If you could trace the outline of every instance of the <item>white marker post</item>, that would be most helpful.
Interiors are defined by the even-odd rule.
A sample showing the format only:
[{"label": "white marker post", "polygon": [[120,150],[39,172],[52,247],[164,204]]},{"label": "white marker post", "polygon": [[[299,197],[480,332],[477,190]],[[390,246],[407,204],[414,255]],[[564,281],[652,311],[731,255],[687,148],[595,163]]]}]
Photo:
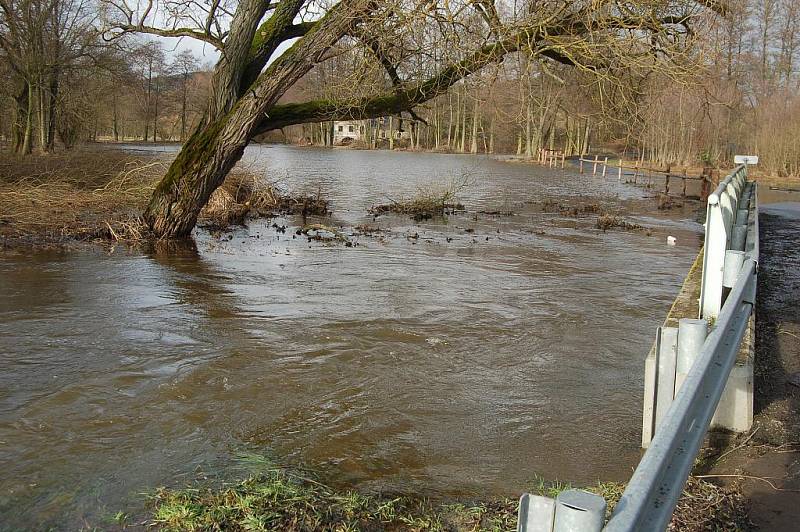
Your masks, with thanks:
[{"label": "white marker post", "polygon": [[734,164],[758,165],[759,157],[755,155],[735,155],[734,160]]}]

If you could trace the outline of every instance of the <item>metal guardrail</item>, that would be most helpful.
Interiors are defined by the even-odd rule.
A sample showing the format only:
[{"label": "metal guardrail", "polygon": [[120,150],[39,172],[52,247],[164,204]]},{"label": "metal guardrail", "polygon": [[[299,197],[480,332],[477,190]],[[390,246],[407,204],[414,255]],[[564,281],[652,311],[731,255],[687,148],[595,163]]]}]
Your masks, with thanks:
[{"label": "metal guardrail", "polygon": [[700,317],[708,318],[716,318],[720,312],[723,290],[722,281],[727,250],[739,248],[739,238],[743,249],[744,240],[741,230],[736,229],[739,213],[739,207],[745,187],[747,171],[746,165],[740,165],[723,180],[709,197],[707,203],[707,211],[705,232],[706,236],[704,248],[700,301]]},{"label": "metal guardrail", "polygon": [[717,326],[708,337],[701,351],[658,429],[647,451],[636,469],[605,530],[609,532],[665,530],[711,421],[740,347],[755,302],[756,262],[748,258],[737,278],[736,283],[719,315]]},{"label": "metal guardrail", "polygon": [[[553,532],[568,531],[649,532],[665,530],[727,384],[755,305],[759,250],[758,241],[758,214],[756,185],[746,183],[746,165],[740,165],[722,181],[708,199],[700,304],[701,320],[682,320],[681,327],[669,331],[673,350],[670,361],[671,381],[658,397],[668,396],[668,406],[654,423],[655,434],[605,528],[601,524],[606,502],[601,497],[578,490],[565,491],[556,500],[524,494],[520,501],[518,532]],[[681,362],[694,361],[681,372]],[[709,324],[714,329],[705,336]]]}]

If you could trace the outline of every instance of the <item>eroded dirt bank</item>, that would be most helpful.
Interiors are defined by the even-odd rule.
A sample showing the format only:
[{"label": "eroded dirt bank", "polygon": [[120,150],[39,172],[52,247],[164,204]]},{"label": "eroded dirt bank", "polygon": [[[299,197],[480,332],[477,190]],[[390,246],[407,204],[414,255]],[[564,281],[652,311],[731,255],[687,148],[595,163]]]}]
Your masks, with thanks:
[{"label": "eroded dirt bank", "polygon": [[760,219],[760,254],[756,316],[756,347],[754,376],[755,398],[755,416],[753,429],[749,433],[740,435],[722,456],[709,474],[727,484],[736,484],[750,505],[750,520],[761,530],[778,531],[797,531],[800,514],[800,203],[783,203],[762,207]]}]

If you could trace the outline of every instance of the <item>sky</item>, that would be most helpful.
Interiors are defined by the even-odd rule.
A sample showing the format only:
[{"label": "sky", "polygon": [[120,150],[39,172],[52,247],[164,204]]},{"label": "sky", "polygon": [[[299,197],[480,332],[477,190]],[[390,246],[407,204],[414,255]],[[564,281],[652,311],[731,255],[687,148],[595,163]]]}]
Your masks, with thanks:
[{"label": "sky", "polygon": [[168,59],[172,59],[176,55],[184,50],[190,50],[199,61],[205,66],[211,68],[217,61],[219,57],[219,53],[214,47],[207,43],[195,39],[187,38],[176,38],[154,37],[154,40],[160,41],[164,48],[164,52]]}]

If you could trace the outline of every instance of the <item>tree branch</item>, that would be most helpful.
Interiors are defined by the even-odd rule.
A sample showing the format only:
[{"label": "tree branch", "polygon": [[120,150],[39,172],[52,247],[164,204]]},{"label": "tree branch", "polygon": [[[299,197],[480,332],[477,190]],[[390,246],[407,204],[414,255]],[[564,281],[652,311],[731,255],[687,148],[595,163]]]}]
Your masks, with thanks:
[{"label": "tree branch", "polygon": [[306,34],[313,28],[317,21],[312,21],[308,22],[301,22],[297,24],[294,24],[286,28],[281,36],[281,41],[283,41],[304,36]]},{"label": "tree branch", "polygon": [[187,37],[202,41],[212,45],[220,51],[223,47],[223,42],[212,35],[187,28],[182,28],[166,29],[140,25],[120,25],[115,28],[122,31],[122,33],[143,33],[156,35],[164,37]]},{"label": "tree branch", "polygon": [[447,67],[434,77],[405,89],[398,89],[376,96],[364,98],[352,103],[323,100],[277,105],[270,110],[267,118],[260,123],[256,130],[255,135],[294,124],[343,119],[363,119],[379,117],[411,110],[416,106],[445,92],[459,80],[491,63],[500,62],[508,53],[518,50],[524,42],[530,42],[535,37],[525,30],[512,38],[486,45],[466,58]]}]

